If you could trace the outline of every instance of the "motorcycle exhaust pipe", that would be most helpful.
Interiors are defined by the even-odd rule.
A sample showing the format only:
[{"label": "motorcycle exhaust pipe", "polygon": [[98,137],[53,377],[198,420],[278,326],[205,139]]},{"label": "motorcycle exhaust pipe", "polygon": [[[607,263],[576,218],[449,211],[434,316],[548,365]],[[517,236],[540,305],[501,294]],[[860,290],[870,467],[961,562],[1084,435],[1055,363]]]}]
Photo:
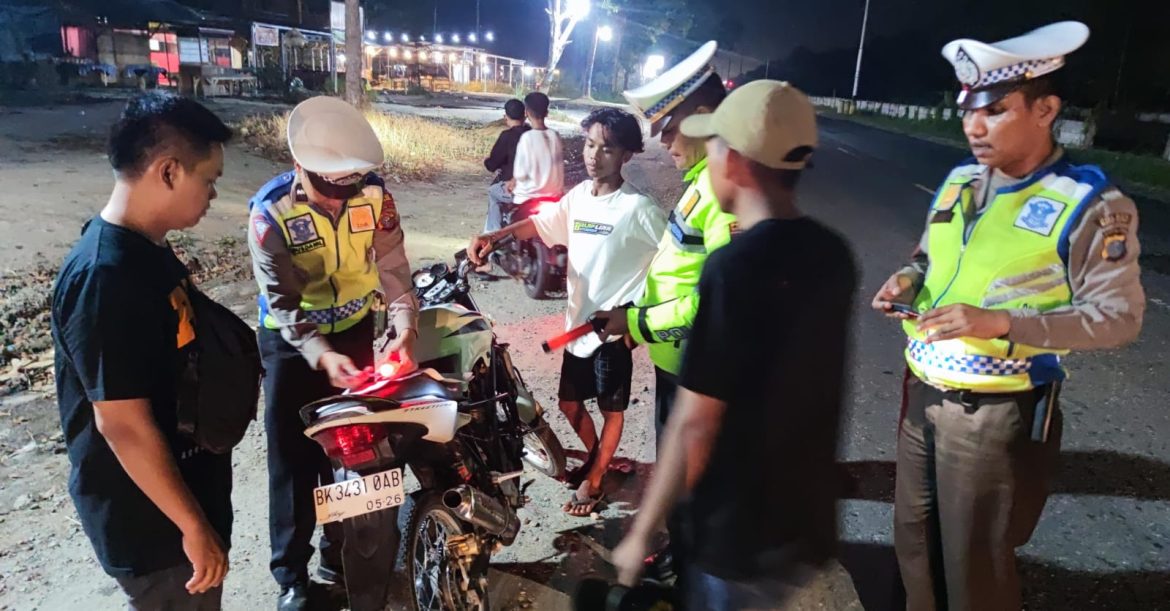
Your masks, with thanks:
[{"label": "motorcycle exhaust pipe", "polygon": [[515,539],[520,529],[520,521],[515,513],[495,499],[480,491],[467,485],[462,485],[445,492],[442,498],[444,505],[462,519],[485,530],[491,534],[499,537],[505,545],[510,545]]}]

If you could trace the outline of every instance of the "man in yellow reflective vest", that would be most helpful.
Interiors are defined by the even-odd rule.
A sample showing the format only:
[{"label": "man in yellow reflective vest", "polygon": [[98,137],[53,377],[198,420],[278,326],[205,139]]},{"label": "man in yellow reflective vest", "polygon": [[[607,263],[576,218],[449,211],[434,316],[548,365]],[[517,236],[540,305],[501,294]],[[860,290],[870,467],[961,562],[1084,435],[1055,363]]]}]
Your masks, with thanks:
[{"label": "man in yellow reflective vest", "polygon": [[[395,339],[386,350],[409,368],[413,362],[412,347],[417,334],[417,302],[412,291],[403,233],[394,201],[372,170],[384,163],[383,148],[362,113],[338,98],[316,97],[299,104],[289,116],[288,141],[297,168],[270,180],[250,202],[249,246],[259,290],[259,343],[266,374],[264,385],[269,476],[271,571],[280,587],[279,610],[303,609],[307,605],[311,543],[316,521],[312,495],[315,486],[332,482],[332,467],[320,447],[304,435],[299,410],[303,405],[360,383],[362,368],[373,365],[374,321],[370,314],[374,290],[382,289]],[[341,523],[326,525],[320,542],[322,579],[341,581]]]},{"label": "man in yellow reflective vest", "polygon": [[[690,138],[681,133],[680,125],[687,117],[714,112],[726,96],[726,89],[711,63],[717,49],[716,43],[711,41],[643,87],[623,93],[632,106],[651,124],[651,136],[658,135],[677,168],[685,172],[686,189],[669,217],[668,226],[648,271],[644,292],[632,307],[595,313],[607,321],[602,337],[625,335],[630,344],[645,344],[655,368],[656,380],[655,403],[656,434],[660,438],[676,393],[683,352],[698,309],[698,287],[701,271],[710,253],[729,243],[736,228],[735,217],[722,211],[711,186],[705,139]],[[685,565],[685,545],[680,516],[684,508],[670,519],[668,528],[671,536],[670,554],[657,554],[652,560],[659,577],[672,569],[677,574]]]},{"label": "man in yellow reflective vest", "polygon": [[1140,330],[1145,300],[1139,277],[1136,206],[1095,166],[1075,165],[1053,141],[1052,129],[1062,105],[1052,73],[1089,37],[1086,25],[1065,21],[993,45],[967,39],[953,41],[942,49],[964,87],[958,98],[965,133],[975,156],[952,170],[937,192],[929,213],[926,230],[911,265],[893,275],[875,296],[872,307],[904,321],[907,369],[898,442],[894,540],[910,610],[1003,610],[1023,607],[1014,549],[1029,541],[1046,501],[1062,431],[1058,394],[1065,373],[1059,359],[1071,350],[1116,348],[1135,340]]}]

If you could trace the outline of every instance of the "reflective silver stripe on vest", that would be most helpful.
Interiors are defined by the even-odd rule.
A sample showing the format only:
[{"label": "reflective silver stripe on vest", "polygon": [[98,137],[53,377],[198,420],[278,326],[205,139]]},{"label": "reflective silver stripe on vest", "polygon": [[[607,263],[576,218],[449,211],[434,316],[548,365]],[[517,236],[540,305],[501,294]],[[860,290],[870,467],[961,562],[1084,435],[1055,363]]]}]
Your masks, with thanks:
[{"label": "reflective silver stripe on vest", "polygon": [[943,352],[934,345],[911,339],[907,341],[910,357],[924,367],[941,369],[965,374],[999,376],[1026,374],[1032,367],[1032,358],[1012,359],[1002,359],[988,356],[959,354]]},{"label": "reflective silver stripe on vest", "polygon": [[668,227],[671,235],[674,239],[676,245],[681,251],[699,254],[707,254],[703,237],[703,232],[688,225],[683,221],[678,218],[677,212],[672,211],[669,218]]},{"label": "reflective silver stripe on vest", "polygon": [[340,306],[319,310],[304,310],[307,319],[316,324],[329,324],[344,320],[361,311],[368,301],[371,295],[366,296],[353,300]]},{"label": "reflective silver stripe on vest", "polygon": [[981,306],[986,308],[1005,303],[1022,298],[1043,293],[1066,283],[1065,270],[1063,266],[1057,265],[1052,265],[1047,267],[1011,277],[997,279],[990,284],[987,295],[983,299]]}]

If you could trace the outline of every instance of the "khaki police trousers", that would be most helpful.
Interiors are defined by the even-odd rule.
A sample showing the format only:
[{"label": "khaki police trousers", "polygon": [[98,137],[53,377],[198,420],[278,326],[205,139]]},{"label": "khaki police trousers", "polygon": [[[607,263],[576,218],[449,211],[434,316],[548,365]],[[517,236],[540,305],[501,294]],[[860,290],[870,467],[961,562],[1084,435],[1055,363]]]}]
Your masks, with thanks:
[{"label": "khaki police trousers", "polygon": [[898,443],[895,501],[895,549],[907,597],[908,611],[1005,611],[1022,609],[1021,586],[1016,563],[1016,548],[1028,542],[1044,507],[1059,453],[1062,419],[1056,400],[1051,402],[1053,414],[1046,442],[1032,440],[1033,416],[1050,388],[1011,394],[943,392],[908,374]]}]

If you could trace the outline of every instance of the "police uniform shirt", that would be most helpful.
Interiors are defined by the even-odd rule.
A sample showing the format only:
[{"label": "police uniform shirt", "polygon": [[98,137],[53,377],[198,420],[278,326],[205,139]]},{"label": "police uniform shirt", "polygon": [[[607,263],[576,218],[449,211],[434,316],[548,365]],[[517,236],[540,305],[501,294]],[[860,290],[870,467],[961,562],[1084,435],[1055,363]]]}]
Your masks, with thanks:
[{"label": "police uniform shirt", "polygon": [[[1069,234],[1068,277],[1073,293],[1072,304],[1041,314],[1013,310],[1008,339],[1015,343],[1047,348],[1075,350],[1112,348],[1130,342],[1140,330],[1145,307],[1144,291],[1140,283],[1138,217],[1135,202],[1111,185],[1089,204],[1082,218]],[[1013,178],[996,169],[989,174],[985,169],[983,175],[971,183],[976,218],[987,206],[987,194],[1026,181],[1029,177]],[[924,232],[911,264],[900,272],[913,278],[916,286],[922,286],[929,263],[927,248],[929,228]],[[1063,149],[1058,147],[1040,168],[1048,168],[1065,156]]]},{"label": "police uniform shirt", "polygon": [[[320,333],[316,324],[310,321],[300,306],[302,293],[309,279],[307,272],[295,264],[287,243],[279,228],[271,227],[262,206],[253,206],[250,216],[248,239],[256,280],[267,292],[269,314],[276,320],[283,338],[300,351],[311,366],[316,368],[320,356],[331,349],[327,337]],[[388,307],[387,320],[400,333],[408,329],[416,329],[418,304],[412,288],[411,273],[404,244],[404,235],[393,199],[388,192],[384,196],[383,211],[373,238],[375,262]],[[297,178],[285,197],[295,197],[307,202],[307,197]],[[326,216],[338,216],[322,211]]]}]

